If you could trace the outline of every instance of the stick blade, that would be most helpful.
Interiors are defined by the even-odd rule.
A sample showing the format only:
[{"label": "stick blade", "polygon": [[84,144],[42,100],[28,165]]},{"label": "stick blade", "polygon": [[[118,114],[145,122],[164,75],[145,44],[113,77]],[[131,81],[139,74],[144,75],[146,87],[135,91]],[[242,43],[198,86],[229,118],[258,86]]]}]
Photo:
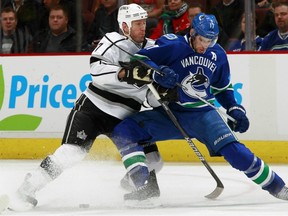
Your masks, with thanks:
[{"label": "stick blade", "polygon": [[205,196],[206,198],[211,199],[216,199],[219,195],[220,197],[221,192],[222,193],[224,189],[223,185],[221,188],[221,186],[217,186],[213,192]]}]

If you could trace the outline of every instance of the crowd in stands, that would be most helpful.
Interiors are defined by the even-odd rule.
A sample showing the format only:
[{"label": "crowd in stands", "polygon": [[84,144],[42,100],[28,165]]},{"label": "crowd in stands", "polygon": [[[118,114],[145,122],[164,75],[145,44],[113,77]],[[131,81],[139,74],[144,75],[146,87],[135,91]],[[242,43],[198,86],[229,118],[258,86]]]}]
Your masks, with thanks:
[{"label": "crowd in stands", "polygon": [[[19,53],[76,52],[91,52],[96,46],[105,33],[119,30],[117,19],[118,9],[122,4],[126,4],[135,3],[141,5],[148,13],[146,36],[153,39],[157,39],[164,34],[170,33],[181,34],[186,34],[190,29],[190,24],[196,14],[203,12],[215,15],[220,27],[218,42],[226,51],[245,51],[245,0],[126,0],[50,0],[0,0],[1,6],[0,54]],[[288,50],[288,0],[255,0],[256,29],[255,40],[255,50],[264,50],[268,51],[275,50]]]}]

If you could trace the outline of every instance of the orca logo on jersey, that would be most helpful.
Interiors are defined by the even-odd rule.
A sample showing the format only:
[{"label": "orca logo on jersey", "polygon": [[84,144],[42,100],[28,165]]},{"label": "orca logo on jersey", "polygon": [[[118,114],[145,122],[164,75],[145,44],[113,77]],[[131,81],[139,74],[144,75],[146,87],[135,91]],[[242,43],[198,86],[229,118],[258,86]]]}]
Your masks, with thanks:
[{"label": "orca logo on jersey", "polygon": [[183,91],[188,95],[192,97],[197,98],[195,95],[196,94],[201,97],[206,97],[207,95],[206,91],[209,85],[209,81],[208,77],[204,74],[204,71],[202,67],[197,67],[197,70],[195,74],[194,75],[191,71],[190,74],[188,76],[183,79],[181,84],[187,88],[183,88]]}]

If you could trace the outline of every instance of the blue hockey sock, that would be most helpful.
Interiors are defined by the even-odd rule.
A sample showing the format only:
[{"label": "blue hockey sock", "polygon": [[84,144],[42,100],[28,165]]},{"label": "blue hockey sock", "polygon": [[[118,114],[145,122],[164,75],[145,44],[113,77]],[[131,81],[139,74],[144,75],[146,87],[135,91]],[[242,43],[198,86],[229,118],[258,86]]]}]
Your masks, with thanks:
[{"label": "blue hockey sock", "polygon": [[249,168],[245,171],[244,172],[251,180],[262,187],[262,189],[266,190],[270,193],[272,194],[276,194],[283,188],[285,184],[283,180],[263,161],[257,157],[255,155],[253,162]]},{"label": "blue hockey sock", "polygon": [[129,173],[130,174],[130,178],[131,178],[136,188],[138,188],[144,185],[146,181],[149,177],[149,171],[147,167],[145,166],[136,166],[136,167],[132,169]]},{"label": "blue hockey sock", "polygon": [[145,162],[146,161],[146,157],[144,151],[143,152],[143,147],[137,144],[133,144],[126,146],[126,148],[121,148],[122,161],[135,186],[137,188],[143,185],[148,178],[149,176],[149,171],[147,166]]},{"label": "blue hockey sock", "polygon": [[233,143],[226,146],[219,152],[224,156],[225,160],[229,162],[234,168],[244,172],[246,176],[254,182],[262,187],[262,189],[267,190],[269,193],[274,194],[278,193],[282,189],[285,184],[283,180],[266,164],[259,158],[254,155],[250,150],[240,143]]}]

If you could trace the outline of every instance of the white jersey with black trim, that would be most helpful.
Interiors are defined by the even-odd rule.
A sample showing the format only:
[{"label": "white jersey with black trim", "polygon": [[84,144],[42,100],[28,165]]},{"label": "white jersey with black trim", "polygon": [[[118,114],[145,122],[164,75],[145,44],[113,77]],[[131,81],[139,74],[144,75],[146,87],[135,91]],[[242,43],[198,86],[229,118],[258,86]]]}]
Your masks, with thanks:
[{"label": "white jersey with black trim", "polygon": [[[92,81],[84,93],[97,107],[106,113],[120,119],[123,119],[128,116],[139,111],[143,102],[145,99],[147,89],[148,89],[146,85],[140,88],[136,86],[128,84],[125,82],[120,82],[118,78],[118,74],[121,69],[118,61],[129,62],[131,57],[128,53],[134,54],[142,48],[154,45],[154,41],[150,39],[146,39],[142,46],[136,44],[125,36],[121,35],[115,31],[111,33],[107,33],[101,40],[91,55],[90,62],[90,73],[92,77]],[[125,50],[126,52],[122,51],[121,49]]]}]

